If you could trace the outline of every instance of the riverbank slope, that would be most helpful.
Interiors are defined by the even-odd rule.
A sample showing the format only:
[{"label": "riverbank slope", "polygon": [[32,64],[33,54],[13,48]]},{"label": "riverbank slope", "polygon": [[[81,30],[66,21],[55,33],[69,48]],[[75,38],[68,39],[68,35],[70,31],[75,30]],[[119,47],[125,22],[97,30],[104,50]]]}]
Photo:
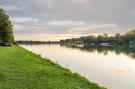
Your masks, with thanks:
[{"label": "riverbank slope", "polygon": [[72,73],[68,70],[63,68],[58,65],[53,63],[50,61],[46,59],[44,59],[39,56],[20,47],[14,46],[10,46],[12,47],[0,47],[0,89],[106,89],[104,88],[103,88],[94,83],[90,82],[86,79],[85,78],[80,76],[77,74]]}]

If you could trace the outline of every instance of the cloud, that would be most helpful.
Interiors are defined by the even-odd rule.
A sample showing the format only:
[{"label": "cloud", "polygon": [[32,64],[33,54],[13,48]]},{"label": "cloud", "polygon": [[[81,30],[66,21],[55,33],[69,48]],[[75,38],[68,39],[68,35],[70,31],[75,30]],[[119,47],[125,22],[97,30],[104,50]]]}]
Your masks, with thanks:
[{"label": "cloud", "polygon": [[112,34],[118,32],[125,32],[129,30],[130,29],[135,28],[135,17],[134,19],[135,13],[135,4],[134,6],[135,1],[133,0],[27,0],[27,2],[23,0],[0,0],[0,6],[6,9],[6,13],[10,16],[12,21],[14,25],[15,36],[29,34],[36,34],[38,35],[42,33],[46,34],[50,34],[50,36],[53,34],[61,34],[62,36],[66,34],[79,35],[83,35],[100,34],[105,33]]},{"label": "cloud", "polygon": [[18,10],[21,9],[13,5],[0,5],[0,8],[5,9],[3,10],[10,11]]},{"label": "cloud", "polygon": [[81,2],[87,2],[89,0],[72,0],[70,1]]},{"label": "cloud", "polygon": [[51,8],[55,7],[59,6],[57,7],[65,6],[65,8],[68,4],[72,5],[74,4],[74,5],[79,3],[83,3],[84,1],[84,3],[88,1],[89,0],[43,0],[45,1],[41,0],[34,0],[34,2],[36,5],[40,5],[42,7],[46,7]]},{"label": "cloud", "polygon": [[82,21],[69,20],[52,20],[54,21],[49,21],[48,24],[58,26],[62,26],[63,24],[63,26],[76,25],[84,25],[86,23]]},{"label": "cloud", "polygon": [[[15,39],[17,40],[21,40],[19,39],[24,40],[31,40],[38,41],[36,40],[43,41],[50,41],[48,40],[55,41],[60,41],[58,40],[63,39],[76,38],[80,37],[83,35],[73,34],[75,35],[71,34],[28,34],[22,35],[24,34],[20,34],[16,36]],[[39,40],[39,38],[40,38],[40,39]]]},{"label": "cloud", "polygon": [[11,21],[15,23],[19,23],[32,22],[38,22],[38,19],[33,18],[29,18],[19,17],[14,17],[16,18],[11,18]]},{"label": "cloud", "polygon": [[[108,24],[101,23],[103,24],[96,24],[88,25],[80,27],[73,28],[67,31],[67,33],[74,34],[85,34],[83,35],[97,34],[95,33],[101,34],[106,33],[113,34],[119,31],[120,31],[120,29],[116,24],[112,23],[106,23]],[[111,29],[111,33],[110,31]]]},{"label": "cloud", "polygon": [[42,8],[42,6],[45,7],[52,8],[58,0],[43,0],[45,1],[41,0],[35,0],[33,1],[36,5],[40,5]]}]

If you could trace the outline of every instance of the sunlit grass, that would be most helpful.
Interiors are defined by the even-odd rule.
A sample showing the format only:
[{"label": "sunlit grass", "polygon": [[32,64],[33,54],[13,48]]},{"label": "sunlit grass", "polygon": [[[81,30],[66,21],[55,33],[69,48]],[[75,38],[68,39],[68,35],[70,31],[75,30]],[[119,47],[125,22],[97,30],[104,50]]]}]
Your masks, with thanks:
[{"label": "sunlit grass", "polygon": [[53,63],[50,61],[46,59],[41,58],[41,57],[30,52],[20,47],[14,46],[10,47],[0,47],[0,89],[106,89],[100,87],[96,84],[88,81],[88,80],[83,77],[79,76],[78,74],[72,73],[68,70],[63,68],[58,65]]}]

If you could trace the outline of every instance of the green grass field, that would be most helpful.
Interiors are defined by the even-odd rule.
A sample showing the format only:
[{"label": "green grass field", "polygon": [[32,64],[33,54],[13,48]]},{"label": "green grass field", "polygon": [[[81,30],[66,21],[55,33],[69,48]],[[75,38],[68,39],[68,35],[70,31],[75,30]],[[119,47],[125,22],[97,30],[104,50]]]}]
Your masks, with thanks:
[{"label": "green grass field", "polygon": [[10,47],[0,47],[0,89],[106,89],[102,87],[101,87],[94,83],[90,82],[86,79],[85,78],[78,75],[79,74],[72,73],[68,70],[63,68],[56,64],[55,64],[48,60],[44,59],[39,56],[32,53],[20,47],[14,46]]}]

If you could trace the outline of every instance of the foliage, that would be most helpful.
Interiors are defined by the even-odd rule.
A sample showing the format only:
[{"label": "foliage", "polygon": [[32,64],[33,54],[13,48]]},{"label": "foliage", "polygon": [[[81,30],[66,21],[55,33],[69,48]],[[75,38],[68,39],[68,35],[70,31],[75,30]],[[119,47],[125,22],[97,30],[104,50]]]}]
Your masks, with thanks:
[{"label": "foliage", "polygon": [[7,16],[4,10],[2,9],[0,9],[0,42],[6,42],[13,43],[14,42],[14,38],[12,29],[12,25],[9,19],[9,18],[8,14]]},{"label": "foliage", "polygon": [[66,44],[70,43],[74,43],[74,44],[78,43],[79,40],[79,43],[86,44],[92,44],[93,43],[99,45],[97,44],[104,43],[110,43],[112,45],[126,45],[135,44],[135,30],[132,30],[126,33],[127,34],[121,35],[120,33],[116,33],[115,36],[108,36],[107,34],[95,36],[84,36],[86,37],[75,38],[63,40],[59,41],[62,43],[66,43]]}]

